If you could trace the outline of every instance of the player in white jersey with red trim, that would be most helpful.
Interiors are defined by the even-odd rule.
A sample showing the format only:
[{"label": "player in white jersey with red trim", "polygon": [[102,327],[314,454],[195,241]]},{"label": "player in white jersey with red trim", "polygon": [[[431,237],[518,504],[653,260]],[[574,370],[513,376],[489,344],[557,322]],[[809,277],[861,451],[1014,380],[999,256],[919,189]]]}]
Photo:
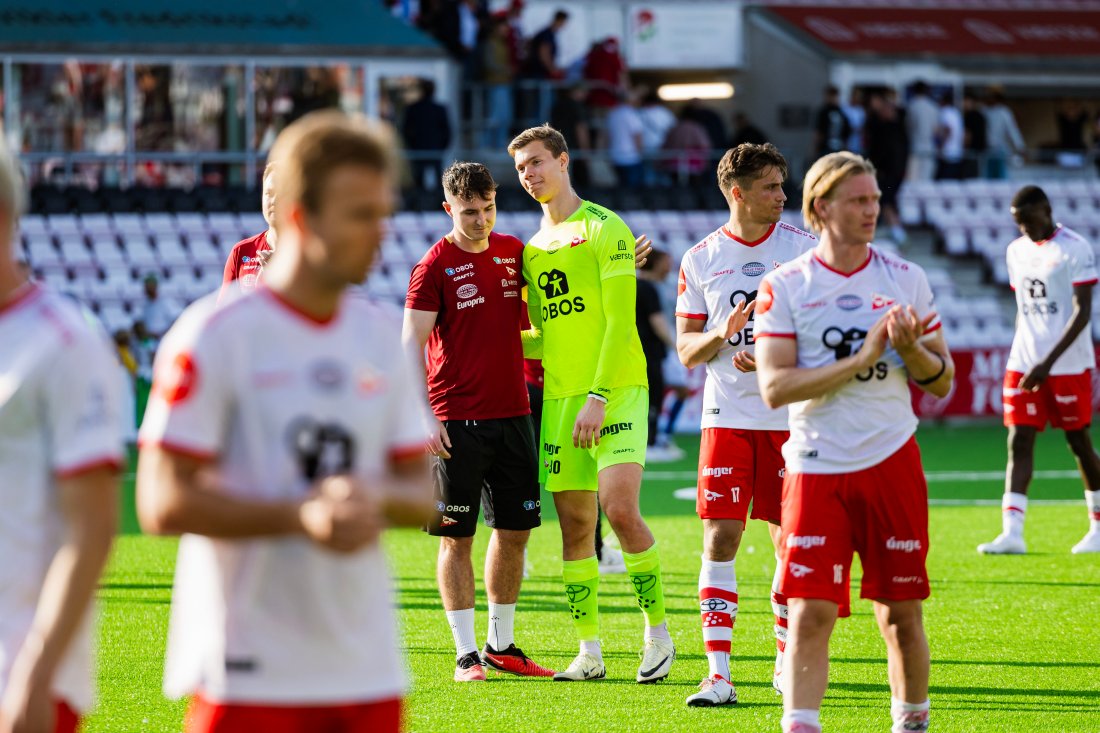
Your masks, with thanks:
[{"label": "player in white jersey with red trim", "polygon": [[14,259],[15,230],[24,198],[20,173],[8,151],[0,143],[0,503],[5,507],[0,517],[0,731],[47,731],[73,733],[93,701],[93,647],[92,598],[109,553],[117,521],[118,473],[124,459],[116,360],[105,332],[70,299],[31,283]]},{"label": "player in white jersey with red trim", "polygon": [[765,405],[790,405],[790,438],[783,448],[787,471],[783,491],[781,588],[789,603],[789,633],[783,673],[784,731],[820,731],[819,709],[828,681],[828,642],[837,617],[849,615],[849,574],[853,552],[859,552],[863,573],[860,596],[871,600],[887,648],[894,732],[927,730],[929,653],[921,616],[922,601],[930,594],[925,563],[928,550],[927,491],[914,434],[918,422],[912,410],[908,380],[941,398],[950,391],[954,372],[925,273],[918,266],[870,247],[880,209],[874,166],[858,155],[842,152],[820,158],[805,176],[802,213],[821,239],[816,248],[765,277],[758,296],[756,334],[758,377]]},{"label": "player in white jersey with red trim", "polygon": [[[760,282],[766,273],[801,255],[817,241],[814,236],[779,221],[786,199],[782,186],[788,171],[787,161],[773,145],[742,144],[727,151],[717,166],[718,184],[731,209],[728,222],[686,253],[681,264],[677,304],[677,351],[686,367],[706,366],[696,511],[704,523],[704,547],[698,586],[704,646],[710,668],[698,691],[686,699],[689,706],[711,706],[737,703],[730,670],[731,639],[739,603],[735,558],[752,504],[752,517],[766,521],[777,549],[784,464],[780,449],[788,437],[786,408],[768,409],[761,400],[754,364],[753,310]],[[773,584],[772,596],[777,644],[776,683],[781,665],[786,633],[786,602]]]},{"label": "player in white jersey with red trim", "polygon": [[396,629],[390,582],[377,536],[386,524],[417,526],[432,519],[431,487],[426,458],[426,406],[408,353],[401,346],[399,317],[348,293],[347,287],[363,281],[377,252],[394,199],[390,137],[336,112],[311,113],[281,132],[271,154],[280,162],[276,209],[281,254],[266,269],[264,286],[216,308],[213,295],[188,308],[162,344],[148,413],[143,424],[137,488],[139,517],[146,531],[181,534],[165,673],[165,691],[171,696],[194,695],[186,726],[189,731],[399,731],[405,680]]},{"label": "player in white jersey with red trim", "polygon": [[1032,476],[1035,438],[1048,424],[1064,431],[1085,485],[1085,498],[1091,524],[1084,538],[1071,549],[1074,554],[1100,552],[1100,459],[1092,444],[1089,429],[1092,418],[1092,371],[1095,367],[1095,354],[1089,327],[1093,288],[1098,278],[1091,244],[1077,233],[1054,222],[1047,195],[1037,186],[1024,186],[1013,197],[1010,210],[1023,236],[1009,244],[1006,255],[1010,280],[1018,305],[1017,327],[1008,360],[1003,391],[1004,422],[1008,429],[1008,461],[1002,509],[1003,532],[992,541],[978,546],[978,551],[985,554],[1021,554],[1026,552],[1023,530],[1029,484]]}]

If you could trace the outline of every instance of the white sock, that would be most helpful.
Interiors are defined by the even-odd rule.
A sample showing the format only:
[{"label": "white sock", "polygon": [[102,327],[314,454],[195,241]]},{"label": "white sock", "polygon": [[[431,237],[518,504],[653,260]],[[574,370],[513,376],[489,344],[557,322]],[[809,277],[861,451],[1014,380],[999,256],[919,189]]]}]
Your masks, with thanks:
[{"label": "white sock", "polygon": [[727,681],[731,681],[730,662],[730,648],[733,628],[737,613],[737,584],[734,561],[720,562],[710,561],[703,555],[698,583],[704,645],[709,667],[709,677],[720,676]]},{"label": "white sock", "polygon": [[646,626],[644,637],[646,639],[654,638],[668,641],[672,641],[667,628],[667,622],[663,622],[655,626]]},{"label": "white sock", "polygon": [[504,651],[514,643],[514,620],[516,604],[498,604],[490,601],[488,605],[489,619],[487,638],[487,643],[494,651]]},{"label": "white sock", "polygon": [[780,592],[780,581],[782,577],[782,559],[777,555],[776,559],[777,563],[772,584],[772,604],[774,619],[774,626],[773,630],[775,635],[777,648],[774,673],[779,674],[782,667],[788,633],[788,607],[786,603],[786,596]]},{"label": "white sock", "polygon": [[1100,490],[1096,491],[1085,490],[1085,500],[1090,516],[1090,531],[1100,531]]},{"label": "white sock", "polygon": [[815,709],[794,709],[785,711],[782,717],[781,722],[782,732],[789,733],[792,731],[804,732],[815,731],[821,732],[821,728],[819,714],[819,710]]},{"label": "white sock", "polygon": [[1003,532],[1017,537],[1022,536],[1028,501],[1027,495],[1014,492],[1005,492],[1002,502]]},{"label": "white sock", "polygon": [[892,733],[905,733],[909,731],[928,731],[930,701],[926,699],[923,703],[907,703],[892,697],[891,704],[891,715],[893,722]]},{"label": "white sock", "polygon": [[456,648],[456,653],[458,657],[477,651],[477,646],[474,627],[474,608],[446,611],[447,620],[450,625]]},{"label": "white sock", "polygon": [[580,652],[588,654],[594,657],[602,662],[602,655],[601,642],[598,640],[592,640],[586,641],[582,640],[580,643]]}]

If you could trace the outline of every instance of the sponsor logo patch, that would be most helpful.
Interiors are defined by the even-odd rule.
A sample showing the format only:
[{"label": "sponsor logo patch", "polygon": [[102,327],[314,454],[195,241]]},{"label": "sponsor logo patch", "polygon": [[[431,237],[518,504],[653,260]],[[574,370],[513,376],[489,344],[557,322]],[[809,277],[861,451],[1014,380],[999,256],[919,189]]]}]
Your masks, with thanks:
[{"label": "sponsor logo patch", "polygon": [[458,297],[465,300],[474,297],[478,291],[477,285],[470,283],[461,286],[457,289],[456,293]]},{"label": "sponsor logo patch", "polygon": [[839,296],[836,301],[836,305],[841,309],[847,311],[854,311],[861,307],[863,304],[862,298],[856,295],[847,294]]},{"label": "sponsor logo patch", "polygon": [[810,549],[816,547],[823,547],[826,543],[826,536],[788,535],[785,545],[790,548]]},{"label": "sponsor logo patch", "polygon": [[922,547],[920,540],[913,539],[905,540],[899,540],[892,536],[886,540],[886,547],[888,550],[909,553],[920,551]]},{"label": "sponsor logo patch", "polygon": [[750,262],[743,265],[741,269],[742,274],[749,277],[757,277],[763,274],[766,270],[765,264],[758,262]]}]

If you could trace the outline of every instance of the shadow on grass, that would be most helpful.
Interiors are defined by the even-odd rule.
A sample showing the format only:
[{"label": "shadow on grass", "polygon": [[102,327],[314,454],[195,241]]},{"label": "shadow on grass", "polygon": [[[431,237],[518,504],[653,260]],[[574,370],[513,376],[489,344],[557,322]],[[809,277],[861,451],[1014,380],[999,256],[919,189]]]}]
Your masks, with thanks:
[{"label": "shadow on grass", "polygon": [[[982,667],[1033,667],[1046,669],[1056,667],[1100,669],[1100,661],[1094,662],[1060,662],[1039,660],[1033,661],[991,660],[945,660],[932,657],[932,667],[948,665]],[[885,658],[847,658],[835,657],[830,659],[830,664],[879,664],[885,662]],[[1098,691],[1095,695],[1100,696]]]}]

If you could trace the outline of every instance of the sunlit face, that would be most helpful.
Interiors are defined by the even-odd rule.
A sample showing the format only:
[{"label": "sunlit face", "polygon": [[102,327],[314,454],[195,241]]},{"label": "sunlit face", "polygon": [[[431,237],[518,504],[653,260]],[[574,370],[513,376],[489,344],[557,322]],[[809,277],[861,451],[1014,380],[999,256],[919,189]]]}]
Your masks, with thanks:
[{"label": "sunlit face", "polygon": [[730,193],[745,210],[752,221],[763,224],[774,224],[780,220],[787,197],[782,188],[783,176],[779,169],[773,166],[767,169],[762,176],[752,181],[749,186],[743,187],[735,183]]},{"label": "sunlit face", "polygon": [[486,240],[494,227],[496,218],[495,191],[490,193],[488,198],[482,198],[475,194],[472,198],[466,199],[447,193],[443,207],[454,223],[455,231],[467,240],[476,241]]},{"label": "sunlit face", "polygon": [[531,143],[516,151],[513,157],[519,179],[525,190],[535,199],[541,203],[546,203],[552,200],[563,188],[567,178],[568,162],[568,154],[564,152],[556,159],[541,140]]},{"label": "sunlit face", "polygon": [[849,178],[835,188],[831,197],[817,202],[818,212],[824,220],[826,230],[838,242],[852,244],[866,244],[873,241],[880,208],[881,192],[873,175],[863,173]]},{"label": "sunlit face", "polygon": [[275,201],[274,178],[274,170],[263,179],[262,188],[262,214],[268,226],[272,227],[274,223]]},{"label": "sunlit face", "polygon": [[392,178],[374,169],[359,165],[344,165],[333,170],[325,183],[319,211],[309,214],[298,208],[290,216],[300,218],[303,238],[303,256],[313,270],[323,274],[331,285],[338,286],[363,283],[375,259],[386,231],[386,222],[395,208],[395,194]]},{"label": "sunlit face", "polygon": [[1012,207],[1010,210],[1019,230],[1033,241],[1042,241],[1051,231],[1054,227],[1050,208],[1046,205],[1038,204],[1032,204],[1019,207]]}]

